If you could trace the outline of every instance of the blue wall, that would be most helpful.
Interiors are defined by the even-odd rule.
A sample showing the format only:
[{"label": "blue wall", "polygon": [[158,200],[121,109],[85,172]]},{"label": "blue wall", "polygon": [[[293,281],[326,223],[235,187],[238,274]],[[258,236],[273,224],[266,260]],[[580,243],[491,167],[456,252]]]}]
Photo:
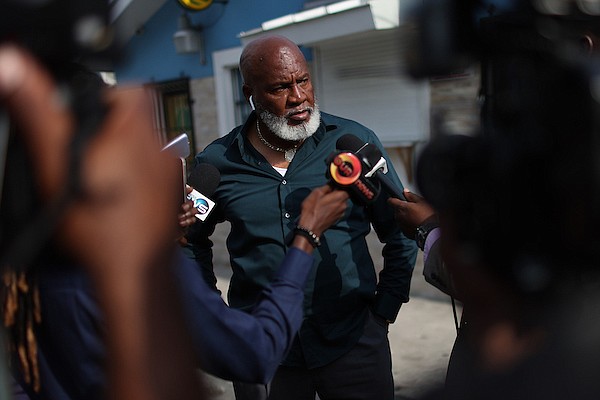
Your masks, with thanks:
[{"label": "blue wall", "polygon": [[179,77],[200,78],[213,75],[211,55],[213,51],[240,46],[239,33],[259,27],[262,22],[302,10],[304,0],[230,0],[226,5],[215,3],[206,10],[189,14],[192,24],[210,25],[204,29],[206,64],[201,66],[199,54],[180,55],[175,52],[172,36],[178,26],[178,19],[183,10],[175,0],[169,0],[146,24],[140,35],[134,36],[125,48],[126,58],[114,69],[119,83],[161,81],[179,78]]}]

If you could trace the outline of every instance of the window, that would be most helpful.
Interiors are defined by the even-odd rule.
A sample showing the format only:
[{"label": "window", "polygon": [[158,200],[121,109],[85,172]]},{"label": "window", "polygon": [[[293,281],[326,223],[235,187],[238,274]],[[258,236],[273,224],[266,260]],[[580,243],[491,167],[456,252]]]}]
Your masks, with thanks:
[{"label": "window", "polygon": [[189,90],[189,79],[178,80],[156,83],[151,86],[153,94],[155,113],[155,128],[160,139],[164,145],[183,133],[187,133],[190,146],[190,158],[194,157],[194,133]]},{"label": "window", "polygon": [[[243,112],[238,110],[242,107],[240,103],[238,108],[238,101],[244,97],[237,94],[237,90],[241,90],[240,84],[241,78],[238,71],[238,64],[240,56],[242,52],[242,47],[237,47],[213,52],[213,61],[218,120],[218,132],[220,137],[226,134],[237,125],[235,121],[242,120]],[[235,76],[236,82],[233,82]],[[237,97],[233,97],[235,93]]]},{"label": "window", "polygon": [[243,124],[252,111],[250,105],[246,100],[243,94],[242,87],[242,79],[241,74],[238,68],[231,68],[231,76],[233,95],[234,102],[235,124],[237,126]]}]

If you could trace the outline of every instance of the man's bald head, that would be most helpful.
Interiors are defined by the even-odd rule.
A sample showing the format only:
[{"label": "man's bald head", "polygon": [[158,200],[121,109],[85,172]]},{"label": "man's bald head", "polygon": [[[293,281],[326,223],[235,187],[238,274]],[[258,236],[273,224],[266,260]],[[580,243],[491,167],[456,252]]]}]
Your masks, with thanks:
[{"label": "man's bald head", "polygon": [[249,43],[244,49],[240,57],[240,70],[245,84],[249,85],[253,85],[256,79],[260,77],[264,70],[274,67],[273,63],[277,63],[283,57],[294,57],[306,63],[304,56],[297,45],[289,39],[283,36],[274,35],[259,38]]},{"label": "man's bald head", "polygon": [[258,39],[248,44],[240,57],[240,70],[244,81],[242,88],[245,98],[255,107],[259,119],[266,126],[264,132],[270,132],[282,139],[294,142],[298,142],[310,136],[318,129],[320,122],[320,114],[316,103],[307,61],[297,45],[287,38],[280,36],[266,36]]}]

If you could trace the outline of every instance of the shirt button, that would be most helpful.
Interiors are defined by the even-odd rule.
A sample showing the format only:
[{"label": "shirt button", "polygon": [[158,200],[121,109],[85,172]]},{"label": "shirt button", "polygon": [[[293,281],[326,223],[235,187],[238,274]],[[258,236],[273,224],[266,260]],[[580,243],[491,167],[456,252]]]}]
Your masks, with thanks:
[{"label": "shirt button", "polygon": [[290,214],[286,212],[284,216],[289,219],[290,218]]},{"label": "shirt button", "polygon": [[283,185],[286,185],[287,183],[286,179],[285,181],[284,179],[282,182]]}]

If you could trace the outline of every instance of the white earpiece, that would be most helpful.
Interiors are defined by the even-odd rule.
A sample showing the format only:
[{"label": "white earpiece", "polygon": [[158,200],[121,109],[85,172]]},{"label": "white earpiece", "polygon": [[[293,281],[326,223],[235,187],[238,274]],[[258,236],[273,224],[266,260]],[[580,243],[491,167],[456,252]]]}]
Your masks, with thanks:
[{"label": "white earpiece", "polygon": [[252,94],[249,98],[249,102],[252,109],[253,110],[255,110],[256,109],[254,104],[253,101]]}]

